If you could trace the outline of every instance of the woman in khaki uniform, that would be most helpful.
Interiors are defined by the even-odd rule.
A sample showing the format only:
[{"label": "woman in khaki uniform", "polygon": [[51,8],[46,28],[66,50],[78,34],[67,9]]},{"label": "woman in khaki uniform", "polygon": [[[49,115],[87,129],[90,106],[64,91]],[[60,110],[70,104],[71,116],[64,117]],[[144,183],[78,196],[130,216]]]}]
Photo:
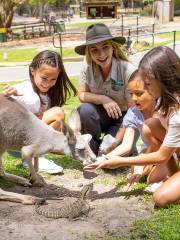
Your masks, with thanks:
[{"label": "woman in khaki uniform", "polygon": [[[126,42],[124,37],[113,37],[105,24],[97,23],[88,27],[86,31],[86,42],[79,46],[75,47],[76,53],[86,56],[86,62],[83,66],[80,77],[79,96],[80,101],[83,103],[78,109],[81,119],[83,132],[92,134],[92,138],[90,145],[95,154],[98,154],[99,148],[101,142],[100,138],[102,133],[109,134],[115,136],[121,125],[123,117],[127,111],[128,105],[128,95],[126,89],[127,82],[133,72],[134,72],[135,68],[129,61],[122,49],[122,45]],[[122,136],[123,134],[123,128],[122,130]],[[136,149],[132,149],[133,152]]]}]

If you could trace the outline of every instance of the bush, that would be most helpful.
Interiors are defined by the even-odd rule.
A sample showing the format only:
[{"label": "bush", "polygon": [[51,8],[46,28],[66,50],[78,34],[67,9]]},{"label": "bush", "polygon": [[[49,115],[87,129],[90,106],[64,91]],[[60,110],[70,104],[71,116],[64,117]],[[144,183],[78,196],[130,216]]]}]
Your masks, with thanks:
[{"label": "bush", "polygon": [[152,14],[152,5],[148,4],[150,5],[143,6],[145,7],[140,11],[140,15],[143,16],[151,16]]},{"label": "bush", "polygon": [[175,10],[180,10],[180,0],[175,0]]}]

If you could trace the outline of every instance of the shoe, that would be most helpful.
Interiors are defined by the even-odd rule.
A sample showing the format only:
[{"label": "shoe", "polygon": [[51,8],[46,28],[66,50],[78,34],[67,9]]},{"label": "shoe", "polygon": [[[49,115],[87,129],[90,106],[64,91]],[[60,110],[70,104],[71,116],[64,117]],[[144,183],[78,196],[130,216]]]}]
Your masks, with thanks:
[{"label": "shoe", "polygon": [[22,164],[24,168],[28,169],[29,167],[27,161],[23,161]]},{"label": "shoe", "polygon": [[[38,165],[39,172],[43,172],[52,174],[56,174],[61,173],[63,172],[63,168],[60,166],[56,164],[51,160],[47,159],[44,157],[40,157],[38,158],[39,162],[39,167]],[[25,161],[23,161],[23,165],[25,168],[29,168],[28,165],[29,164]]]}]

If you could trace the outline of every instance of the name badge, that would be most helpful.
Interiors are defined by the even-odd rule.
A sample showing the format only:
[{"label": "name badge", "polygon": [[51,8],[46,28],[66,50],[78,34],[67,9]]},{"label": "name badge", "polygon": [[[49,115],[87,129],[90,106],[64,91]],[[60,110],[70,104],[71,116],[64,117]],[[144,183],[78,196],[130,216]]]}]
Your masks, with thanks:
[{"label": "name badge", "polygon": [[111,86],[112,90],[117,91],[121,90],[124,85],[124,81],[122,80],[115,80],[111,78],[110,81],[111,79]]}]

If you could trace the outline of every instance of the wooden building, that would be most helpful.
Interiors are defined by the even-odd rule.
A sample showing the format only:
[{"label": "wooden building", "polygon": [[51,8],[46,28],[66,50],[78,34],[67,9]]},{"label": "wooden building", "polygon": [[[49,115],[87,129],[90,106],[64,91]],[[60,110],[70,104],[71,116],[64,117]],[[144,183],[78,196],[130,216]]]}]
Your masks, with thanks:
[{"label": "wooden building", "polygon": [[117,8],[119,5],[119,0],[84,0],[83,3],[84,8],[85,6],[86,16],[88,18],[116,18],[117,16]]}]

